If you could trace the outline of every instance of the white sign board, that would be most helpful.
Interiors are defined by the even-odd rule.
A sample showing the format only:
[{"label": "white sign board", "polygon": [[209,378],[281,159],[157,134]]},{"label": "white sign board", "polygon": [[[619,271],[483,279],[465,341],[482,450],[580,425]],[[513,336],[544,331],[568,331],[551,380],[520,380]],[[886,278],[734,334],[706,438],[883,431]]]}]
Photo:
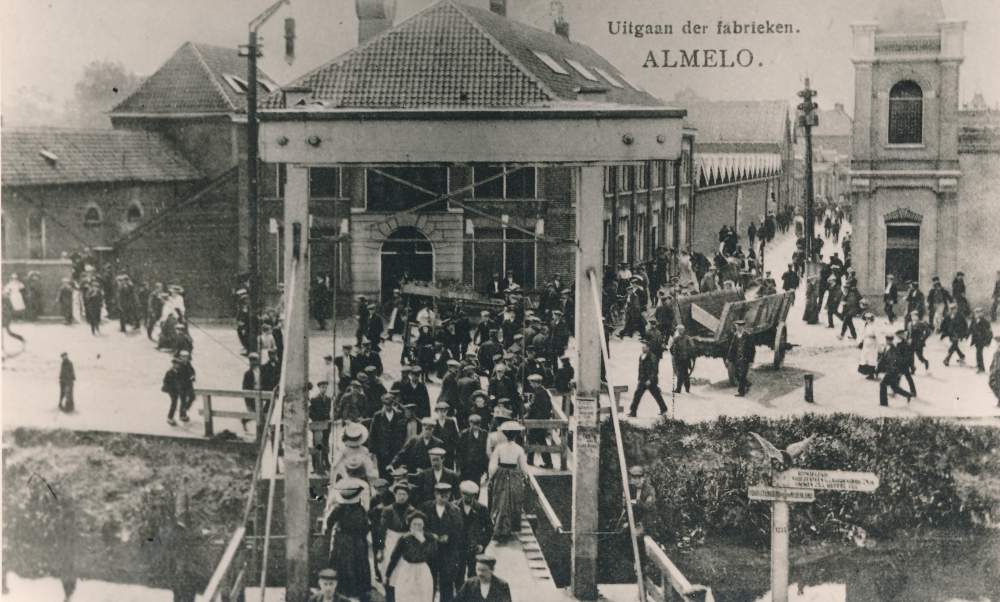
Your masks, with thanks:
[{"label": "white sign board", "polygon": [[748,497],[752,500],[776,501],[795,502],[810,502],[814,501],[814,491],[810,489],[799,489],[772,487],[761,485],[753,486],[748,489]]},{"label": "white sign board", "polygon": [[780,487],[849,491],[872,492],[879,487],[879,479],[875,474],[866,472],[826,471],[799,469],[791,469],[774,475],[774,485]]},{"label": "white sign board", "polygon": [[596,398],[578,397],[575,400],[575,411],[578,424],[585,426],[594,426],[598,421],[598,403]]}]

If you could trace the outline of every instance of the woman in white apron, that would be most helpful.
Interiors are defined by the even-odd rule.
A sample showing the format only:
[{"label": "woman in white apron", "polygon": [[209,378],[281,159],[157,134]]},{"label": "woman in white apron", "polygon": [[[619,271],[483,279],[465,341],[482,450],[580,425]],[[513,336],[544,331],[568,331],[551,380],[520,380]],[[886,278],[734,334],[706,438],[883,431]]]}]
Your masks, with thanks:
[{"label": "woman in white apron", "polygon": [[407,518],[414,509],[409,503],[410,485],[405,482],[397,482],[391,487],[395,499],[394,503],[382,509],[381,517],[378,523],[378,531],[375,535],[373,546],[380,575],[387,581],[386,575],[390,558],[399,540],[409,529]]},{"label": "woman in white apron", "polygon": [[858,371],[866,376],[867,380],[875,380],[875,372],[878,361],[879,342],[878,341],[877,330],[874,323],[874,315],[870,312],[866,312],[863,316],[865,324],[860,335],[861,343],[861,353],[859,359]]}]

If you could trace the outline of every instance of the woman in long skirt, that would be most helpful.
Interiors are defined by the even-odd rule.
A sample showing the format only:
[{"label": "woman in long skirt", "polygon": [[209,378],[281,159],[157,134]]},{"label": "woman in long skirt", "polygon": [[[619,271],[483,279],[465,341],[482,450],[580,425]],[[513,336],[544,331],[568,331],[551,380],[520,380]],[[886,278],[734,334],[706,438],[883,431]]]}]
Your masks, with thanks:
[{"label": "woman in long skirt", "polygon": [[514,440],[523,428],[518,422],[509,421],[502,424],[499,429],[508,440],[496,447],[491,456],[489,468],[489,491],[491,515],[494,523],[494,538],[499,542],[505,542],[511,534],[520,530],[524,491],[524,480],[527,473],[527,464],[525,452]]},{"label": "woman in long skirt", "polygon": [[387,583],[389,582],[386,576],[391,555],[400,539],[410,530],[407,520],[410,513],[414,510],[409,501],[410,487],[405,481],[393,484],[392,491],[395,499],[394,503],[382,509],[374,544],[379,571]]},{"label": "woman in long skirt", "polygon": [[861,333],[861,350],[858,369],[859,373],[864,374],[868,380],[874,380],[878,357],[879,346],[877,334],[877,330],[874,323],[874,316],[871,312],[866,312],[863,317],[865,323]]},{"label": "woman in long skirt", "polygon": [[392,552],[386,573],[388,585],[394,590],[395,602],[434,602],[434,581],[429,565],[437,553],[436,537],[432,534],[424,531],[426,515],[419,511],[414,511],[408,516],[409,532],[400,538]]},{"label": "woman in long skirt", "polygon": [[344,596],[364,599],[371,591],[371,571],[369,563],[369,551],[367,537],[370,527],[366,512],[360,503],[362,490],[367,489],[367,483],[356,478],[345,478],[337,483],[336,488],[342,502],[334,506],[326,520],[327,528],[331,534],[331,547],[329,566],[337,570],[339,578],[338,590]]}]

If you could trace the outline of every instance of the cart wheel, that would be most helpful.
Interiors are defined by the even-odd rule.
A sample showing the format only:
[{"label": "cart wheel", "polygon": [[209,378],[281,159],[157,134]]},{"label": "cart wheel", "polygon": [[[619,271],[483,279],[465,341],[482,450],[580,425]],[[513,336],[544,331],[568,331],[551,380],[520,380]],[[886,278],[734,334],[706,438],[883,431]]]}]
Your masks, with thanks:
[{"label": "cart wheel", "polygon": [[730,363],[729,361],[724,359],[724,362],[727,369],[728,374],[728,378],[730,386],[738,386],[738,380],[736,376],[735,368],[735,364]]},{"label": "cart wheel", "polygon": [[785,356],[787,341],[787,328],[785,323],[781,322],[777,328],[777,332],[775,336],[774,351],[774,357],[773,364],[776,370],[781,367]]}]

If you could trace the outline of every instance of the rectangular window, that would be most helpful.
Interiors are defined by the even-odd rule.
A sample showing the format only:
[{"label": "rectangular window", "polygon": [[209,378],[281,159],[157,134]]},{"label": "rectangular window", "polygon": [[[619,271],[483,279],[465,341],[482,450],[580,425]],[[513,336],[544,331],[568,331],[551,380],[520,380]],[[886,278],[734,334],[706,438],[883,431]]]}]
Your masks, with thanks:
[{"label": "rectangular window", "polygon": [[646,165],[634,167],[637,173],[637,190],[643,190],[647,189]]},{"label": "rectangular window", "polygon": [[617,180],[617,168],[610,166],[604,166],[604,192],[607,194],[611,194],[616,190]]},{"label": "rectangular window", "polygon": [[286,173],[285,164],[265,163],[260,163],[259,190],[260,199],[278,199],[283,198],[284,193],[285,173]]},{"label": "rectangular window", "polygon": [[606,71],[598,67],[594,67],[595,72],[596,71],[613,86],[619,88],[623,88],[622,84],[616,79],[612,76]]},{"label": "rectangular window", "polygon": [[[448,183],[448,167],[382,167],[366,169],[366,206],[369,211],[389,212],[405,210],[431,201],[436,197],[447,193]],[[423,207],[422,211],[437,212],[447,211],[446,200]]]},{"label": "rectangular window", "polygon": [[494,273],[504,278],[508,270],[513,272],[514,281],[523,288],[535,288],[536,243],[533,235],[510,228],[477,228],[474,233],[475,240],[474,273],[476,290],[485,291],[488,287]]},{"label": "rectangular window", "polygon": [[504,176],[497,177],[487,182],[475,186],[473,192],[474,198],[483,199],[524,199],[536,197],[536,167],[522,167],[515,170],[513,165],[495,164],[473,164],[473,177],[476,182],[481,181],[492,176],[497,176],[505,170],[511,172]]},{"label": "rectangular window", "polygon": [[595,82],[599,81],[595,76],[580,63],[574,60],[566,58],[566,61],[569,65],[587,79]]},{"label": "rectangular window", "polygon": [[342,198],[342,184],[341,169],[338,167],[314,167],[309,169],[309,194],[310,198],[324,199]]},{"label": "rectangular window", "polygon": [[556,61],[549,55],[543,52],[532,50],[533,54],[554,72],[563,75],[569,75],[569,73]]},{"label": "rectangular window", "polygon": [[922,98],[891,98],[889,104],[889,144],[920,144],[922,140]]},{"label": "rectangular window", "polygon": [[29,217],[28,224],[28,241],[29,257],[32,259],[44,259],[45,251],[45,245],[44,236],[45,232],[44,223],[44,216],[40,214],[36,214]]},{"label": "rectangular window", "polygon": [[634,188],[634,171],[632,166],[620,166],[621,174],[621,186],[620,190],[624,192],[632,191]]}]

